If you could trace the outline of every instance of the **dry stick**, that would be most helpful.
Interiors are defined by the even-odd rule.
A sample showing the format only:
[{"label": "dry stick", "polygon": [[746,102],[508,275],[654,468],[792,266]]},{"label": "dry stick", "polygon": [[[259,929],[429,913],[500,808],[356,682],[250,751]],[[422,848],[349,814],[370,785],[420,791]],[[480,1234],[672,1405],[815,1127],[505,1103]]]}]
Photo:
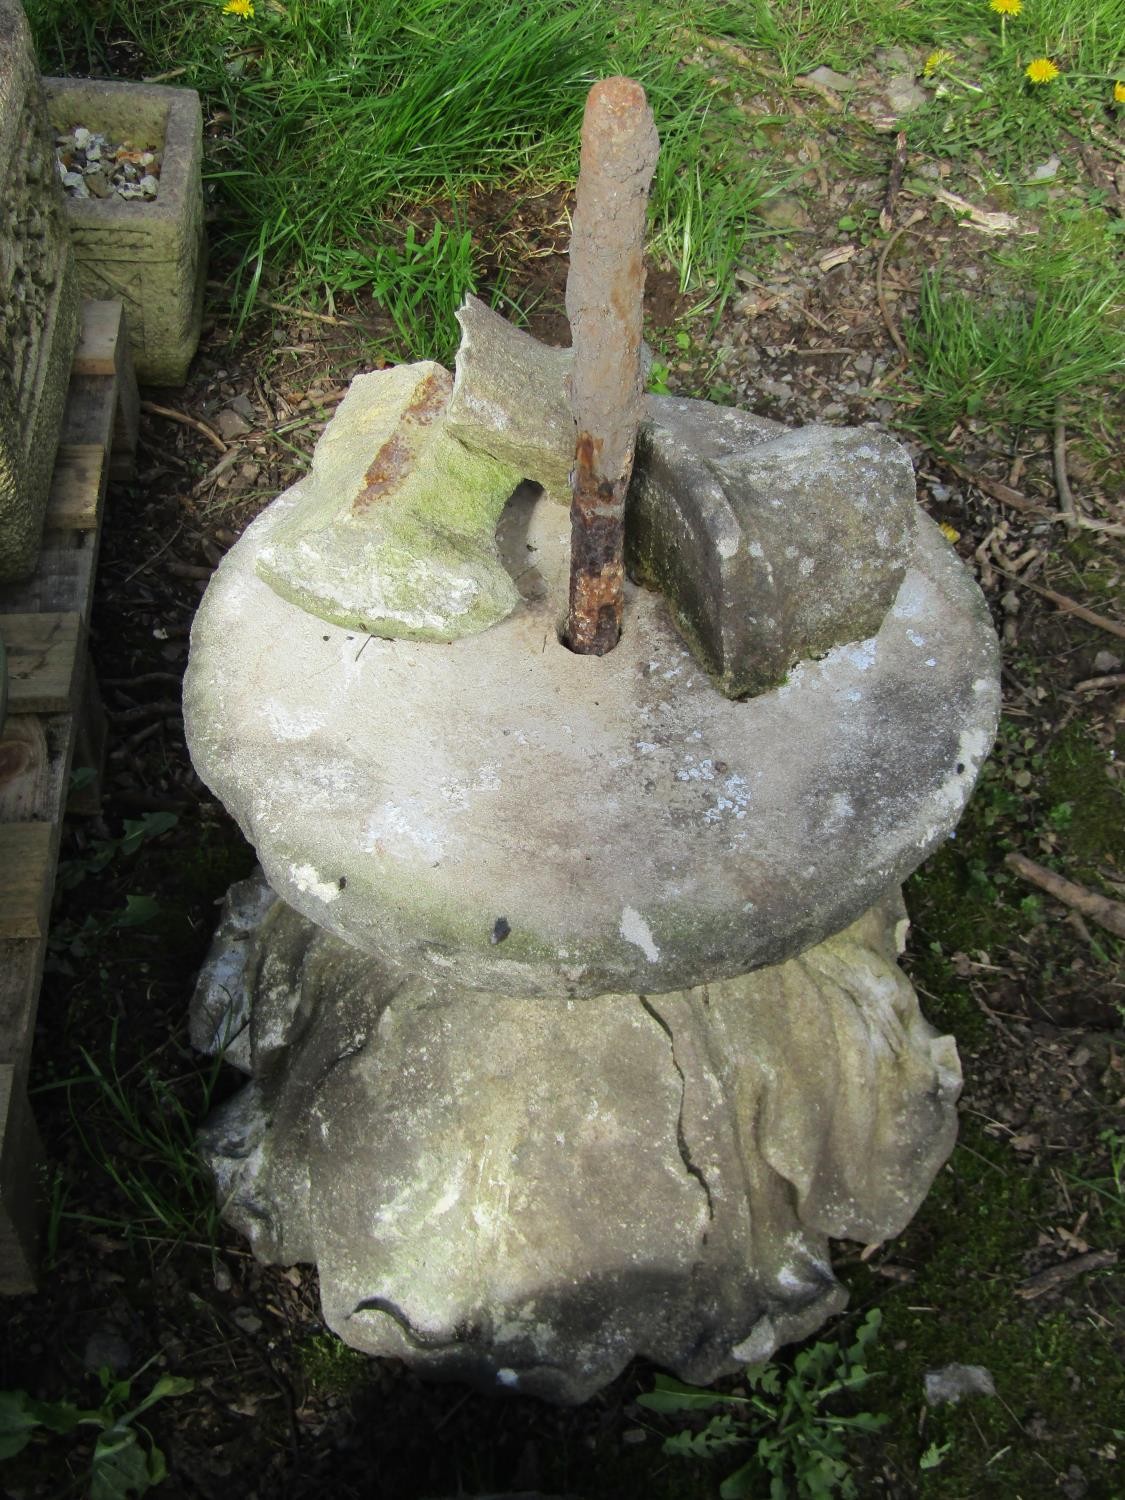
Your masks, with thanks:
[{"label": "dry stick", "polygon": [[1125,624],[1101,615],[1081,605],[1072,599],[1053,590],[1036,584],[993,563],[995,571],[1040,595],[1056,605],[1060,612],[1070,613],[1090,624],[1120,638],[1125,639]]},{"label": "dry stick", "polygon": [[1022,878],[1035,885],[1074,910],[1089,918],[1118,936],[1125,937],[1125,904],[1100,895],[1063,877],[1014,851],[1006,856],[1005,863]]},{"label": "dry stick", "polygon": [[1058,495],[1060,516],[1068,524],[1075,524],[1076,514],[1073,495],[1069,483],[1066,464],[1066,433],[1062,402],[1060,398],[1055,404],[1054,421],[1053,462],[1056,487]]},{"label": "dry stick", "polygon": [[1079,1255],[1059,1264],[1051,1266],[1027,1279],[1015,1289],[1016,1295],[1027,1300],[1031,1300],[1079,1276],[1116,1265],[1119,1257],[1117,1250],[1098,1250]]},{"label": "dry stick", "polygon": [[883,284],[883,278],[886,262],[891,250],[902,234],[926,216],[921,210],[915,210],[904,224],[892,234],[883,247],[876,267],[876,288],[878,305],[885,324],[903,360],[909,364],[909,354],[907,348],[892,319],[886,302]]},{"label": "dry stick", "polygon": [[199,431],[224,455],[227,451],[227,445],[213,428],[200,420],[174,409],[143,399],[139,404],[142,411],[169,419]]},{"label": "dry stick", "polygon": [[1066,456],[1066,431],[1061,398],[1056,402],[1055,411],[1053,453],[1053,466],[1059,507],[1056,519],[1074,529],[1094,531],[1117,536],[1125,535],[1125,526],[1116,523],[1091,520],[1078,512],[1068,478]]},{"label": "dry stick", "polygon": [[906,132],[898,132],[895,142],[895,152],[890,169],[884,201],[879,220],[883,233],[889,233],[892,227],[897,199],[902,185],[907,157]]},{"label": "dry stick", "polygon": [[581,161],[573,223],[566,300],[574,353],[569,398],[577,429],[576,456],[572,480],[570,585],[566,643],[577,654],[605,655],[620,638],[624,579],[624,508],[644,401],[641,355],[644,277],[643,242],[647,196],[660,145],[643,88],[633,80],[614,76],[595,84],[588,95],[582,128]]}]

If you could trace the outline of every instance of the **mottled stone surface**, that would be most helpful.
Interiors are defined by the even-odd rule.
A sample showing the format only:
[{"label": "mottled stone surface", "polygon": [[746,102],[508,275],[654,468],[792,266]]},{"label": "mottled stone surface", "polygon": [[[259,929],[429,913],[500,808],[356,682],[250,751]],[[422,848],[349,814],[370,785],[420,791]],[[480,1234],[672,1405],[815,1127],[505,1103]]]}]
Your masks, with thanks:
[{"label": "mottled stone surface", "polygon": [[58,132],[80,124],[116,139],[163,152],[159,194],[154,201],[126,201],[116,197],[67,198],[66,205],[82,290],[88,297],[122,301],[125,306],[136,373],[142,382],[160,385],[182,385],[200,335],[206,262],[201,176],[202,116],[198,95],[192,90],[157,85],[80,79],[43,79],[51,125]]},{"label": "mottled stone surface", "polygon": [[568,406],[566,384],[572,364],[572,350],[547,347],[513,325],[470,295],[456,314],[462,335],[456,358],[455,380],[447,416],[447,430],[470,448],[477,449],[510,466],[523,478],[536,482],[562,503],[569,503],[569,473],[574,461],[575,423]]},{"label": "mottled stone surface", "polygon": [[[256,565],[297,509],[292,493],[265,510],[221,563],[197,614],[185,687],[185,724],[193,763],[254,843],[274,889],[305,915],[372,954],[384,954],[427,978],[516,995],[672,990],[780,962],[846,925],[919,864],[956,824],[993,737],[999,701],[997,643],[978,587],[933,525],[920,516],[913,562],[877,634],[794,668],[786,685],[742,703],[724,698],[691,657],[659,597],[628,589],[624,638],[604,659],[576,657],[557,641],[566,601],[568,515],[547,499],[509,506],[501,525],[508,568],[523,597],[491,631],[440,644],[377,639],[326,624],[283,600],[259,578]],[[493,941],[501,917],[509,936]]]},{"label": "mottled stone surface", "polygon": [[626,525],[629,570],[666,596],[683,633],[727,696],[744,697],[778,685],[798,661],[823,656],[835,647],[876,634],[901,585],[913,552],[916,508],[913,466],[904,448],[876,430],[809,425],[792,431],[708,402],[665,399],[641,432]]},{"label": "mottled stone surface", "polygon": [[78,327],[78,289],[43,97],[29,31],[19,0],[0,0],[0,581],[13,581],[33,572],[37,560]]},{"label": "mottled stone surface", "polygon": [[275,902],[249,942],[213,962],[194,1004],[193,1035],[215,1037],[249,1022],[249,1057],[238,1055],[254,1080],[207,1125],[203,1139],[227,1220],[248,1236],[258,1258],[271,1262],[316,1261],[326,1322],[355,1348],[403,1359],[421,1371],[576,1403],[592,1395],[638,1353],[705,1385],[810,1333],[847,1300],[828,1263],[828,1237],[878,1242],[902,1231],[952,1146],[960,1071],[954,1042],[929,1028],[896,961],[904,915],[897,894],[852,927],[787,964],[704,988],[654,997],[606,994],[590,1005],[473,993],[395,974]]},{"label": "mottled stone surface", "polygon": [[311,471],[270,508],[279,520],[255,555],[258,574],[282,597],[310,613],[314,631],[323,620],[364,633],[440,642],[485,629],[511,612],[519,595],[498,554],[494,536],[501,511],[522,477],[518,470],[478,449],[470,449],[448,431],[445,419],[452,386],[449,374],[437,364],[421,362],[358,377],[316,447]]}]

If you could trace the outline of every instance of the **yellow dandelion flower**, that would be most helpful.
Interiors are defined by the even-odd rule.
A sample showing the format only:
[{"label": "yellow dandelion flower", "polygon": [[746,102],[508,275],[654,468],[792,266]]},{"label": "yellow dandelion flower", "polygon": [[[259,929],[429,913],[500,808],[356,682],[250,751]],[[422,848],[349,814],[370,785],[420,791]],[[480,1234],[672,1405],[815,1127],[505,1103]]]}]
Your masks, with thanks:
[{"label": "yellow dandelion flower", "polygon": [[1035,84],[1045,84],[1054,81],[1059,75],[1060,70],[1053,61],[1044,57],[1032,59],[1025,69],[1025,75],[1029,81]]},{"label": "yellow dandelion flower", "polygon": [[1113,98],[1116,103],[1125,103],[1125,82],[1120,81],[1116,81],[1114,87]]},{"label": "yellow dandelion flower", "polygon": [[953,526],[945,522],[939,524],[939,529],[945,538],[952,544],[957,542],[960,538],[960,534]]},{"label": "yellow dandelion flower", "polygon": [[989,0],[990,8],[995,12],[1003,16],[1018,16],[1022,10],[1022,0]]},{"label": "yellow dandelion flower", "polygon": [[922,72],[924,77],[931,77],[947,64],[954,60],[954,54],[947,49],[939,48],[929,53],[924,62]]},{"label": "yellow dandelion flower", "polygon": [[254,15],[254,6],[251,0],[228,0],[223,7],[223,13],[234,15],[244,19],[251,19]]}]

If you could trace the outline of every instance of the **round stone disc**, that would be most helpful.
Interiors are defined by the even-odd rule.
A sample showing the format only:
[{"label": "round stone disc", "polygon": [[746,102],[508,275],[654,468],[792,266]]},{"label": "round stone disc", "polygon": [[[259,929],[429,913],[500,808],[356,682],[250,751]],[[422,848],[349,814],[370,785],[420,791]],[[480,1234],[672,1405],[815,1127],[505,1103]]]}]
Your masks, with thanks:
[{"label": "round stone disc", "polygon": [[956,824],[993,739],[999,709],[998,646],[980,590],[933,524],[920,513],[916,557],[878,634],[797,666],[783,686],[742,703],[724,698],[693,659],[658,596],[629,588],[622,642],[605,658],[574,656],[557,638],[565,610],[569,515],[557,502],[517,495],[505,513],[500,540],[522,602],[499,626],[448,644],[376,639],[330,625],[282,599],[255,575],[255,555],[302,493],[298,484],[259,516],[219,568],[197,614],[185,690],[185,720],[193,763],[256,847],[270,884],[294,908],[351,943],[435,979],[517,996],[671,991],[779,963],[843,928],[911,872]]}]

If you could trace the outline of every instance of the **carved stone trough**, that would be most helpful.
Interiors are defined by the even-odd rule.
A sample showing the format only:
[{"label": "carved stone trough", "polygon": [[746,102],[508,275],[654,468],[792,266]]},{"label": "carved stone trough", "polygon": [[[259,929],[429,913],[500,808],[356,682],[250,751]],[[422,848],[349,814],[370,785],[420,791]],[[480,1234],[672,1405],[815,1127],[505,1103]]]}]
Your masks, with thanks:
[{"label": "carved stone trough", "polygon": [[981,595],[949,546],[915,504],[909,457],[877,430],[786,429],[743,412],[663,397],[648,400],[627,505],[630,569],[620,644],[599,659],[564,646],[571,525],[560,501],[574,449],[566,351],[545,350],[470,299],[455,379],[425,364],[358,377],[318,445],[310,473],[258,517],[215,574],[194,629],[184,709],[193,762],[257,848],[264,877],[235,888],[193,1006],[193,1039],[244,1068],[251,1081],[210,1123],[203,1139],[225,1210],[265,1261],[316,1261],[327,1323],[356,1348],[406,1359],[422,1370],[573,1402],[587,1398],[638,1353],[704,1383],[810,1333],[846,1300],[828,1262],[829,1237],[878,1242],[903,1230],[952,1146],[960,1071],[954,1041],[930,1029],[897,962],[906,926],[899,884],[954,827],[991,743],[999,706],[997,645]]}]

